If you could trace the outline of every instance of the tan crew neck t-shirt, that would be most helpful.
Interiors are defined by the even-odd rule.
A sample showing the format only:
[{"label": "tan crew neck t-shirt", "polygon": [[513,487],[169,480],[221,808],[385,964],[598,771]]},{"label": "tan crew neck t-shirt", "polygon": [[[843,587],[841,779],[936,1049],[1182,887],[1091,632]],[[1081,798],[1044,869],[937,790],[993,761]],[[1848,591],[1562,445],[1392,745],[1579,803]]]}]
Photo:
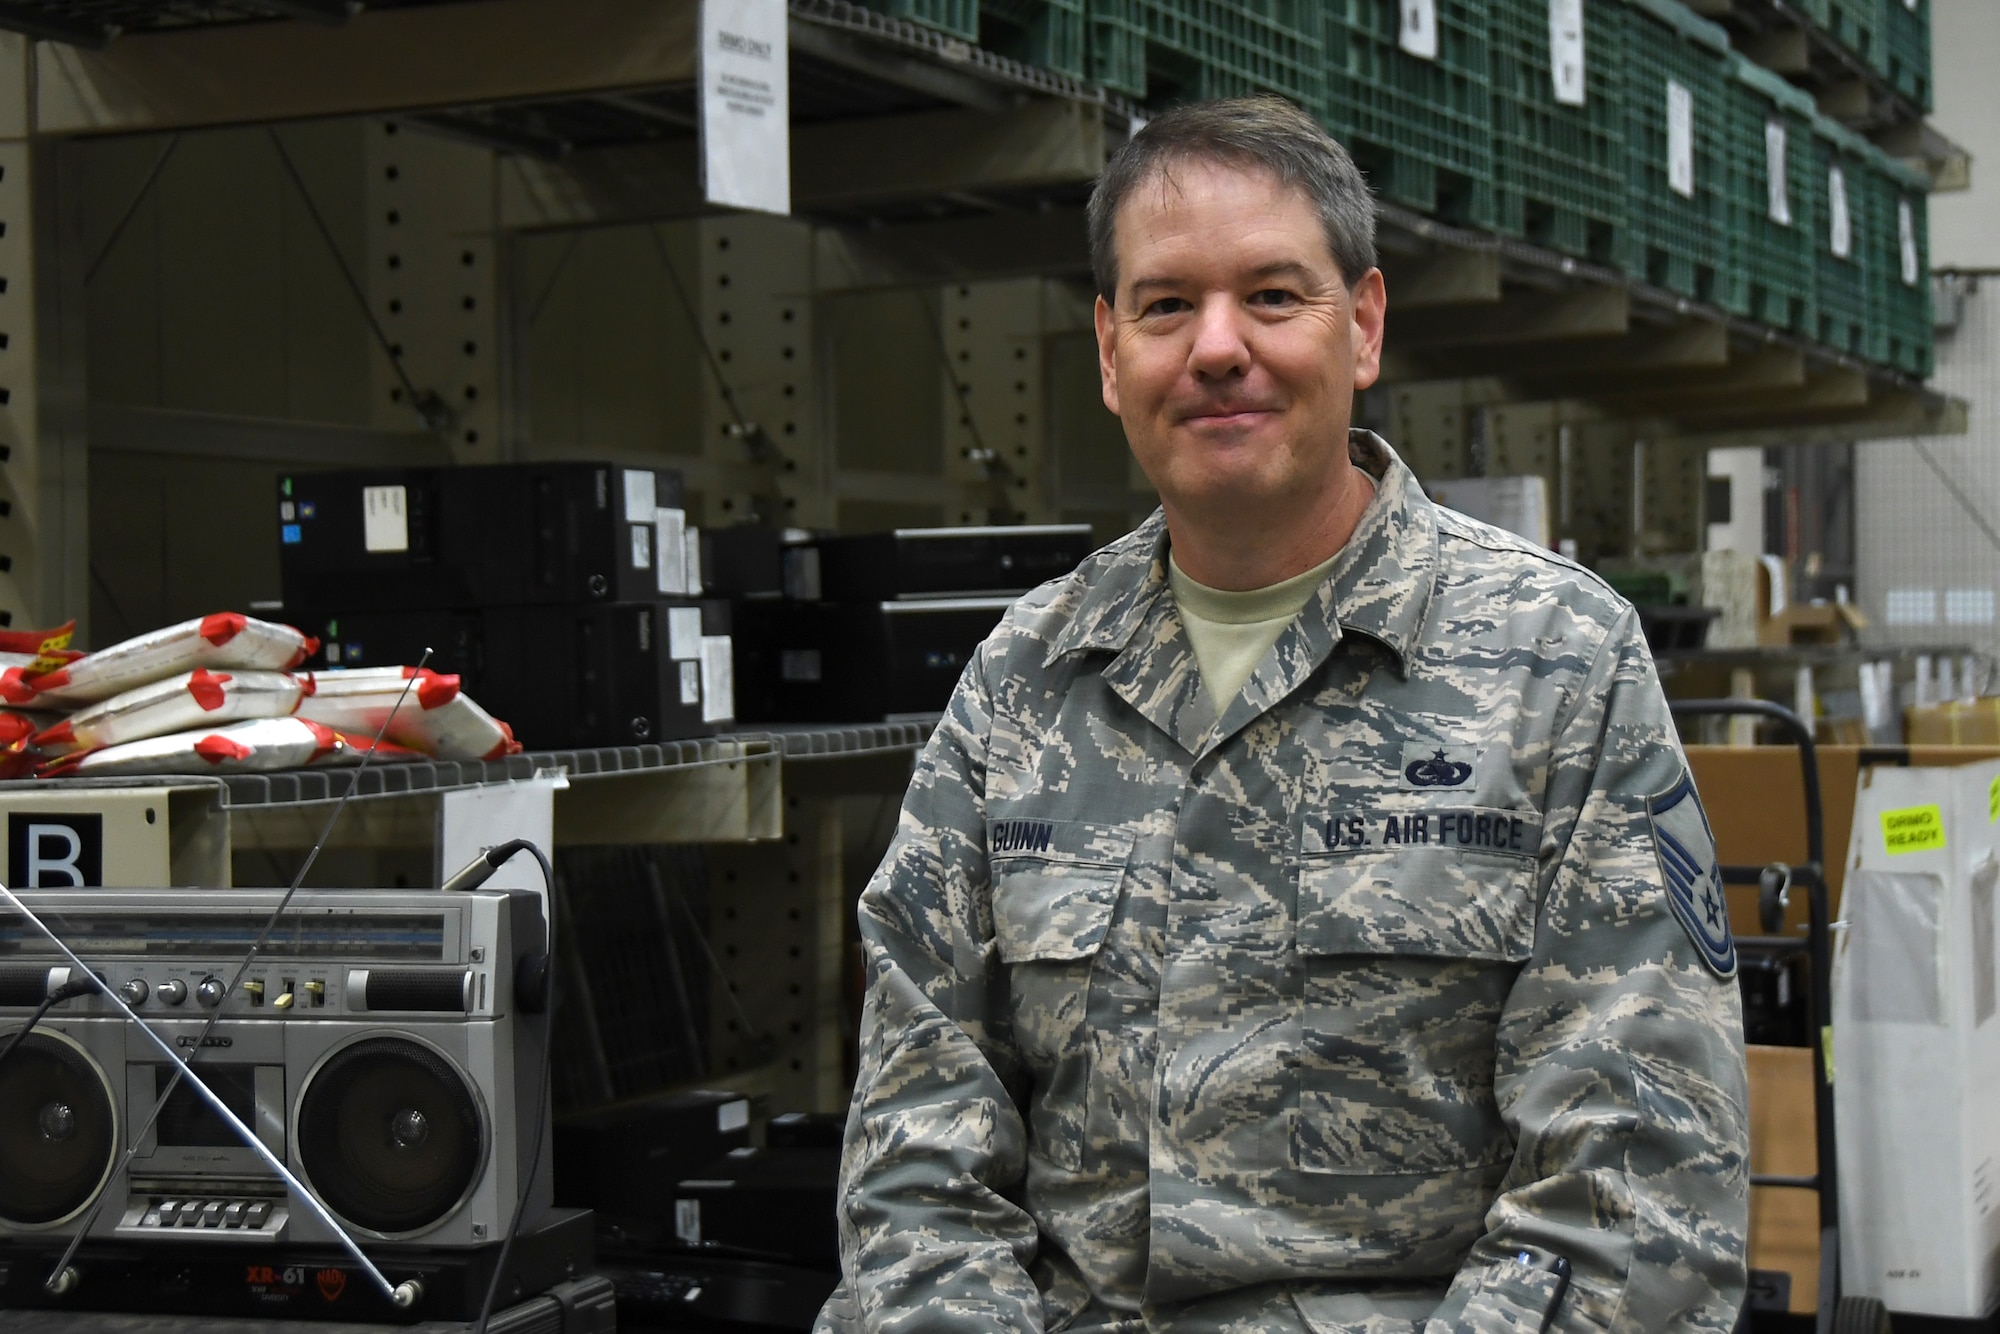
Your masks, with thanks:
[{"label": "tan crew neck t-shirt", "polygon": [[1310,570],[1274,585],[1247,591],[1225,591],[1206,586],[1185,575],[1169,552],[1169,585],[1189,637],[1200,674],[1218,715],[1234,699],[1261,659],[1320,586],[1338,558],[1338,554]]}]

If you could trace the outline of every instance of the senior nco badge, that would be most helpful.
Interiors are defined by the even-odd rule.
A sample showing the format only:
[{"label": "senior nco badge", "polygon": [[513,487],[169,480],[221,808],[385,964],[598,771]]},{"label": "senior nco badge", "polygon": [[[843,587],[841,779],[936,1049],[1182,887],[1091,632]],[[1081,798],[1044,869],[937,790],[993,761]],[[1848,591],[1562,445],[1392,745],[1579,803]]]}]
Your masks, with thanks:
[{"label": "senior nco badge", "polygon": [[1681,778],[1665,792],[1649,798],[1648,807],[1657,855],[1669,903],[1708,966],[1721,978],[1731,978],[1736,972],[1736,950],[1729,922],[1728,907],[1711,831],[1690,776],[1684,768]]}]

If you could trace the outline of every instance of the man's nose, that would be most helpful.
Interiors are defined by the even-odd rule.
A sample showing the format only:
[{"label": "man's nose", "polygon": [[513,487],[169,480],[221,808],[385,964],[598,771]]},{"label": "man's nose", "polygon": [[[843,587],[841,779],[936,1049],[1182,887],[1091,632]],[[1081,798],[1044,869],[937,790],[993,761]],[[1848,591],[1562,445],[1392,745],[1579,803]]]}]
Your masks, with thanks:
[{"label": "man's nose", "polygon": [[1194,338],[1189,357],[1189,372],[1199,379],[1215,379],[1244,374],[1249,368],[1251,359],[1241,313],[1233,300],[1218,296],[1198,304],[1194,328]]}]

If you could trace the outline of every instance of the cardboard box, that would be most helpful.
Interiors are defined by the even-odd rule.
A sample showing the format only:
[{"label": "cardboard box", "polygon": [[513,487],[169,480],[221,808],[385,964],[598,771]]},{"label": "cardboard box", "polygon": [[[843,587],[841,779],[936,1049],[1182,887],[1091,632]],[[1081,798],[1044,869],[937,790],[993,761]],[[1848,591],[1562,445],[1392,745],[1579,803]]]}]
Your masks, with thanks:
[{"label": "cardboard box", "polygon": [[[1748,1059],[1752,1172],[1761,1174],[1810,1175],[1817,1170],[1812,1054],[1810,1048],[1751,1046],[1746,1049]],[[1819,1269],[1818,1201],[1815,1193],[1799,1189],[1759,1188],[1752,1190],[1749,1241],[1750,1264],[1753,1269],[1783,1271],[1791,1276],[1789,1311],[1807,1314],[1815,1309]]]},{"label": "cardboard box", "polygon": [[1833,976],[1833,1058],[1840,1182],[1841,1262],[1844,1292],[1883,1299],[1892,1311],[1955,1319],[1982,1319],[2000,1300],[2000,1212],[1993,1197],[2000,1144],[2000,943],[1996,936],[1996,891],[2000,891],[2000,760],[1949,768],[1869,767],[1861,775],[1847,857],[1845,929],[1837,940]]},{"label": "cardboard box", "polygon": [[1909,707],[1904,710],[1905,735],[1911,745],[2000,747],[2000,697],[1986,697],[1971,701],[1953,701],[1925,707]]},{"label": "cardboard box", "polygon": [[1759,643],[1765,646],[1838,645],[1851,639],[1869,624],[1866,618],[1852,603],[1824,603],[1820,604],[1791,604],[1762,622],[1759,628]]}]

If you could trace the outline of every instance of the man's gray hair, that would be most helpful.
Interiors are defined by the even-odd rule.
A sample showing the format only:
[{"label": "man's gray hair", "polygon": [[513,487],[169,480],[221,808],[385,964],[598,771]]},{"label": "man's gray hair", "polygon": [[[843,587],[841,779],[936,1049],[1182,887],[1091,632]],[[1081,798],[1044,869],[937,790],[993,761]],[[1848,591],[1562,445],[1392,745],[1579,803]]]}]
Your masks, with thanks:
[{"label": "man's gray hair", "polygon": [[1308,115],[1283,98],[1264,96],[1184,104],[1162,113],[1112,154],[1094,188],[1085,213],[1094,281],[1107,304],[1115,305],[1117,278],[1115,223],[1119,211],[1134,190],[1182,162],[1205,161],[1267,170],[1286,186],[1300,190],[1320,217],[1331,254],[1350,288],[1376,264],[1374,200],[1347,150]]}]

